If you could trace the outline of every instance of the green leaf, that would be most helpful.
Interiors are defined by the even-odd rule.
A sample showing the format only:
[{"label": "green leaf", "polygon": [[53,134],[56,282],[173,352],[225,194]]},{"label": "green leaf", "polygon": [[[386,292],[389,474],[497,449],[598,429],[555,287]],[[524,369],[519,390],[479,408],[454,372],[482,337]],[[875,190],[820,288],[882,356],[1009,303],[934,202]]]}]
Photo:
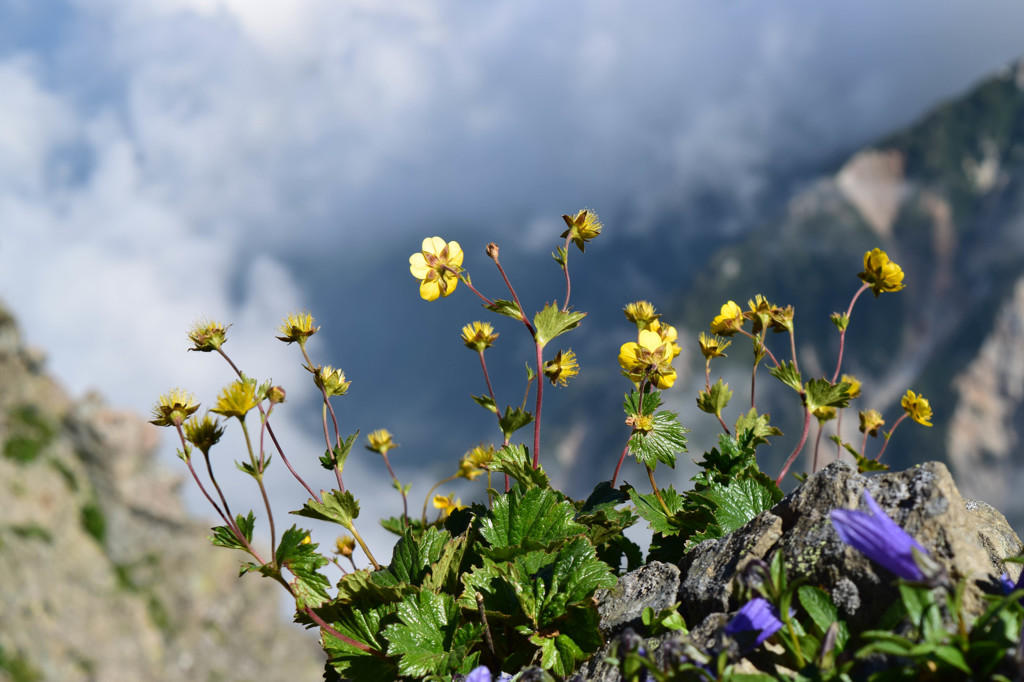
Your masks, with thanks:
[{"label": "green leaf", "polygon": [[563,616],[570,605],[585,605],[595,591],[600,588],[610,588],[615,586],[617,580],[606,563],[597,558],[593,545],[585,537],[578,537],[562,547],[557,553],[555,562],[551,566],[551,574],[548,593],[541,608],[538,620],[541,627],[554,623]]},{"label": "green leaf", "polygon": [[492,471],[506,474],[513,478],[525,489],[537,487],[546,488],[550,487],[548,478],[541,467],[534,469],[528,451],[524,445],[507,445],[495,452],[491,462],[488,466]]},{"label": "green leaf", "polygon": [[428,575],[433,564],[439,560],[447,543],[451,537],[447,531],[441,531],[431,526],[421,535],[414,534],[412,530],[407,530],[403,536],[396,544],[393,550],[392,561],[387,567],[373,573],[372,578],[377,584],[394,586],[403,583],[420,586]]},{"label": "green leaf", "polygon": [[737,441],[743,441],[753,446],[767,443],[769,437],[784,435],[781,430],[769,425],[769,415],[758,415],[755,408],[751,408],[751,410],[737,419],[734,430]]},{"label": "green leaf", "polygon": [[727,405],[732,396],[732,392],[721,378],[713,386],[712,384],[710,391],[703,390],[699,392],[697,400],[697,405],[699,409],[707,413],[720,416],[722,411]]},{"label": "green leaf", "polygon": [[412,518],[406,519],[400,516],[382,518],[380,521],[381,526],[390,532],[400,536],[404,535],[407,529],[412,529],[415,534],[421,534],[423,530],[424,525],[420,519]]},{"label": "green leaf", "polygon": [[556,252],[552,253],[552,256],[558,265],[565,270],[567,258],[567,252],[564,246],[558,245]]},{"label": "green leaf", "polygon": [[642,415],[652,415],[661,404],[661,392],[656,390],[651,391],[641,395],[635,390],[625,396],[623,407],[627,416],[635,419]]},{"label": "green leaf", "polygon": [[493,312],[518,320],[526,319],[518,305],[510,301],[497,299],[491,304],[484,305],[485,308]]},{"label": "green leaf", "polygon": [[683,499],[671,485],[665,488],[660,489],[661,496],[667,507],[670,515],[667,515],[654,494],[641,494],[631,487],[628,491],[638,513],[649,523],[649,527],[656,532],[666,534],[677,534],[683,526],[674,515],[683,509]]},{"label": "green leaf", "polygon": [[309,537],[309,532],[294,525],[283,533],[275,554],[277,564],[286,568],[294,574],[291,584],[295,594],[297,609],[308,607],[315,608],[329,600],[327,589],[330,583],[326,577],[318,573],[317,569],[327,564],[328,560],[317,552],[318,544],[304,541]]},{"label": "green leaf", "polygon": [[650,606],[645,607],[641,615],[641,621],[645,625],[652,636],[657,636],[668,631],[683,631],[683,635],[687,633],[687,629],[683,617],[678,613],[679,601],[672,605],[657,612]]},{"label": "green leaf", "polygon": [[821,407],[828,407],[843,408],[848,406],[850,398],[848,392],[851,385],[847,382],[841,381],[835,385],[823,378],[809,380],[805,386],[807,410],[813,411]]},{"label": "green leaf", "polygon": [[505,440],[510,440],[512,435],[516,431],[532,422],[534,418],[532,414],[520,408],[515,408],[507,406],[504,414],[499,421],[499,426],[504,436]]},{"label": "green leaf", "polygon": [[783,493],[766,474],[760,476],[734,480],[727,484],[715,484],[693,494],[712,501],[714,505],[713,515],[717,524],[726,535],[745,524],[763,511],[770,509],[783,498]]},{"label": "green leaf", "polygon": [[359,516],[359,504],[351,492],[327,491],[321,490],[322,502],[317,502],[312,499],[307,500],[302,509],[290,513],[318,520],[336,523],[351,531],[353,520]]},{"label": "green leaf", "polygon": [[778,366],[769,369],[769,373],[787,386],[798,392],[803,389],[802,378],[794,363],[790,361],[785,361]]},{"label": "green leaf", "polygon": [[668,411],[662,411],[653,415],[650,430],[634,430],[629,440],[629,449],[639,462],[654,469],[659,461],[663,462],[669,466],[674,468],[677,453],[686,451],[687,440],[684,434],[688,431],[679,422],[676,413]]},{"label": "green leaf", "polygon": [[[211,529],[214,535],[207,537],[213,545],[222,547],[247,551],[245,545],[239,541],[233,530],[227,526],[218,526]],[[251,544],[255,519],[254,514],[251,510],[247,516],[237,515],[235,519],[240,530],[247,541]]]},{"label": "green leaf", "polygon": [[565,677],[572,673],[577,661],[583,660],[586,656],[582,650],[571,637],[565,634],[559,634],[553,637],[546,637],[535,634],[529,640],[541,649],[541,666],[547,670],[551,670],[560,677]]},{"label": "green leaf", "polygon": [[873,459],[869,459],[857,453],[852,453],[856,461],[860,473],[889,470],[889,466]]},{"label": "green leaf", "polygon": [[[399,678],[398,669],[392,660],[366,652],[322,630],[321,635],[324,649],[328,656],[328,664],[346,679],[359,680],[391,680]],[[383,634],[383,629],[386,624],[394,619],[395,604],[373,608],[349,609],[339,610],[339,614],[330,623],[340,633],[354,640],[377,650],[383,654],[387,649],[388,643]]]},{"label": "green leaf", "polygon": [[[561,540],[584,534],[587,528],[573,521],[575,508],[558,493],[546,488],[537,487],[520,494],[518,488],[496,499],[489,513],[478,521],[479,532],[490,548],[482,553],[496,558],[499,554],[504,558]],[[509,550],[502,553],[495,553],[497,549]]]},{"label": "green leaf", "polygon": [[463,670],[467,672],[474,667],[480,652],[471,652],[473,645],[482,640],[483,624],[460,624],[460,611],[452,596],[444,593],[439,594],[423,591],[416,595],[407,595],[397,607],[397,613],[400,623],[389,625],[384,631],[385,638],[389,641],[388,655],[399,656],[399,671],[401,675],[421,678],[430,675],[446,675]]},{"label": "green leaf", "polygon": [[838,621],[839,627],[836,639],[836,651],[843,651],[850,635],[849,628],[845,621],[839,620],[839,612],[828,593],[818,587],[810,585],[803,585],[798,588],[798,598],[802,606],[814,623],[818,630],[817,635],[819,639],[824,636],[831,624]]},{"label": "green leaf", "polygon": [[339,471],[343,470],[346,461],[359,434],[359,431],[348,436],[343,443],[336,445],[333,450],[333,455]]},{"label": "green leaf", "polygon": [[367,569],[360,569],[343,575],[337,584],[337,594],[331,606],[340,605],[349,606],[359,609],[378,606],[390,603],[397,603],[407,594],[419,591],[413,586],[405,583],[388,585],[379,583],[374,580],[374,574]]},{"label": "green leaf", "polygon": [[499,414],[499,410],[493,399],[489,396],[471,396],[475,402],[489,411],[497,415]]},{"label": "green leaf", "polygon": [[587,313],[571,311],[562,311],[554,304],[548,304],[534,316],[533,320],[535,331],[535,339],[537,344],[543,347],[554,338],[578,326]]},{"label": "green leaf", "polygon": [[455,593],[459,584],[462,560],[465,554],[468,538],[464,533],[446,543],[439,558],[431,565],[429,574],[423,581],[422,585],[423,589],[436,592],[445,591],[449,593]]}]

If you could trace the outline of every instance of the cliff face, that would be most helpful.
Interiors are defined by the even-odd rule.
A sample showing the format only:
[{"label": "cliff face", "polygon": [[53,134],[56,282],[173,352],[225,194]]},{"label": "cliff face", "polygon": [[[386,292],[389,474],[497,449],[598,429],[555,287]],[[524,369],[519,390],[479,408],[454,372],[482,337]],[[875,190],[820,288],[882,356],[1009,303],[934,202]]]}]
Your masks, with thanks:
[{"label": "cliff face", "polygon": [[[720,304],[731,298],[742,304],[759,292],[780,305],[795,305],[800,364],[805,376],[832,376],[839,339],[827,317],[845,308],[857,287],[862,253],[877,246],[885,250],[906,272],[906,289],[898,293],[862,297],[853,311],[843,369],[864,381],[865,394],[852,407],[883,410],[890,426],[900,413],[899,398],[908,387],[932,400],[935,428],[901,425],[884,457],[895,469],[935,457],[948,462],[964,493],[1002,508],[1016,525],[1024,521],[1024,507],[1012,506],[1013,475],[1024,463],[1024,355],[1018,337],[1024,314],[1024,62],[1009,68],[925,116],[920,122],[849,156],[828,173],[807,180],[791,196],[784,211],[742,240],[721,250],[672,312],[692,333],[705,328]],[[757,404],[783,428],[799,422],[791,392],[769,392]],[[855,418],[844,436],[859,445]],[[731,354],[744,357],[735,344]]]},{"label": "cliff face", "polygon": [[136,415],[106,408],[97,396],[74,402],[43,370],[41,354],[24,348],[12,316],[0,307],[0,577],[0,680],[274,680],[319,679],[323,664],[315,637],[281,620],[277,586],[250,576],[238,578],[239,555],[208,545],[209,527],[188,516],[178,493],[182,478],[164,469],[156,460],[157,430]]}]

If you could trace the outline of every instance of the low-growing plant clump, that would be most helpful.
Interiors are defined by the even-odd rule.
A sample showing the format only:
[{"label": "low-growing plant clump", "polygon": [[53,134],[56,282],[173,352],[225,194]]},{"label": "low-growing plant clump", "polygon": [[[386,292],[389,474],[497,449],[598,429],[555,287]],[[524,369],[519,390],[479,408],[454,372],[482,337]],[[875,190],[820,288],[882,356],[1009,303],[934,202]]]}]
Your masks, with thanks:
[{"label": "low-growing plant clump", "polygon": [[[248,554],[240,573],[258,573],[279,583],[294,598],[297,621],[318,629],[327,658],[326,680],[566,680],[591,656],[604,655],[629,682],[682,680],[1003,679],[1019,670],[1023,588],[1004,576],[1005,592],[991,596],[991,607],[971,623],[960,612],[965,581],[951,582],[928,551],[882,511],[866,491],[863,510],[837,509],[830,516],[838,537],[893,574],[902,598],[873,630],[853,631],[823,587],[787,575],[781,551],[770,562],[752,562],[737,579],[742,605],[725,626],[718,646],[701,649],[682,638],[658,638],[666,633],[686,634],[689,626],[675,608],[643,613],[643,636],[629,629],[605,643],[595,593],[650,560],[677,563],[701,541],[726,536],[784,498],[780,485],[812,438],[812,473],[845,452],[864,473],[888,468],[880,461],[897,427],[906,419],[931,427],[929,400],[908,389],[901,402],[903,412],[886,431],[883,415],[872,408],[858,411],[860,443],[844,442],[839,426],[850,403],[860,397],[860,381],[842,372],[846,333],[856,302],[869,289],[875,297],[903,289],[904,272],[879,248],[864,254],[860,283],[845,311],[831,316],[840,342],[832,376],[805,377],[798,364],[793,307],[776,306],[759,294],[744,307],[727,301],[696,341],[705,360],[705,381],[696,405],[721,425],[717,446],[705,453],[688,490],[658,483],[658,465],[673,469],[688,440],[675,412],[663,409],[662,392],[677,381],[678,333],[646,300],[629,303],[623,310],[636,335],[621,346],[617,361],[630,387],[623,402],[628,435],[613,472],[584,500],[573,499],[552,487],[542,464],[542,411],[545,387],[565,387],[580,371],[575,353],[561,342],[586,316],[571,308],[570,254],[599,236],[603,227],[592,210],[563,216],[567,227],[553,256],[565,279],[564,297],[529,317],[491,243],[484,249],[508,289],[508,298],[491,298],[473,286],[460,244],[432,236],[408,259],[426,302],[449,296],[463,284],[491,313],[513,319],[532,338],[535,355],[521,403],[500,402],[487,368],[498,335],[492,322],[474,321],[462,328],[462,343],[477,355],[486,391],[472,399],[493,416],[499,436],[493,444],[473,446],[459,459],[456,472],[427,491],[421,508],[410,507],[411,486],[400,481],[389,461],[395,438],[383,428],[370,433],[364,446],[380,456],[401,499],[401,512],[380,522],[398,537],[390,559],[374,557],[359,531],[359,501],[344,482],[344,468],[359,435],[341,433],[333,401],[351,389],[343,371],[314,362],[306,345],[319,328],[308,312],[289,314],[279,329],[281,341],[296,345],[322,399],[323,457],[331,489],[319,491],[297,473],[273,430],[272,415],[286,399],[284,389],[248,376],[225,353],[228,325],[204,319],[189,330],[190,350],[221,355],[235,375],[204,415],[193,395],[177,388],[158,398],[152,422],[175,430],[180,440],[179,457],[224,524],[213,528],[212,543]],[[270,554],[261,554],[254,547],[255,512],[234,513],[216,477],[212,452],[232,420],[237,421],[245,447],[237,466],[252,478],[262,494]],[[761,470],[755,453],[782,432],[756,406],[759,371],[766,365],[768,374],[793,390],[803,412],[799,440],[774,478]],[[264,482],[274,454],[309,494],[297,515],[339,525],[344,531],[326,550],[298,525],[279,530]],[[734,392],[721,378],[712,383],[712,364],[742,337],[751,343],[750,399],[731,424],[725,416]],[[435,490],[456,478],[487,481],[478,499],[467,504]],[[647,476],[649,489],[617,482],[628,458]],[[653,535],[646,553],[624,532],[643,518]],[[333,586],[322,570],[332,563],[343,575]],[[821,444],[828,427],[836,448]],[[769,331],[785,339],[769,345]]]}]

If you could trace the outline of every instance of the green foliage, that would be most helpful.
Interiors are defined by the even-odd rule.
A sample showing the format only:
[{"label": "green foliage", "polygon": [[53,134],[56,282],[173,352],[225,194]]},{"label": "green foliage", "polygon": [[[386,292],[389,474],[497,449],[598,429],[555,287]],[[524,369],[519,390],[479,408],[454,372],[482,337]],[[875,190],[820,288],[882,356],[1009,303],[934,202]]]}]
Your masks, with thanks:
[{"label": "green foliage", "polygon": [[34,461],[45,447],[49,445],[55,434],[55,428],[52,424],[35,405],[27,404],[13,407],[8,416],[8,428],[10,434],[5,441],[3,447],[3,454],[6,458],[22,464]]},{"label": "green foliage", "polygon": [[554,338],[578,326],[587,313],[568,311],[563,312],[554,304],[548,304],[534,316],[535,340],[540,347],[544,346]]}]

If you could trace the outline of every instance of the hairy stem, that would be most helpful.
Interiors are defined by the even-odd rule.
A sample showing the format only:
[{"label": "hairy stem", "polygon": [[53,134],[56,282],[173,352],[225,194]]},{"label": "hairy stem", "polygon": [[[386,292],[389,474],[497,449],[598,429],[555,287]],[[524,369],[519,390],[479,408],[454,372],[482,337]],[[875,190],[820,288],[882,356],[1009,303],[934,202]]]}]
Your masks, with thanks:
[{"label": "hairy stem", "polygon": [[[782,481],[802,449],[808,437],[810,421],[812,414],[811,410],[805,406],[805,415],[804,422],[800,439],[797,445],[787,459],[775,482],[777,486],[781,486]],[[802,394],[802,398],[806,401],[806,396]]]}]

